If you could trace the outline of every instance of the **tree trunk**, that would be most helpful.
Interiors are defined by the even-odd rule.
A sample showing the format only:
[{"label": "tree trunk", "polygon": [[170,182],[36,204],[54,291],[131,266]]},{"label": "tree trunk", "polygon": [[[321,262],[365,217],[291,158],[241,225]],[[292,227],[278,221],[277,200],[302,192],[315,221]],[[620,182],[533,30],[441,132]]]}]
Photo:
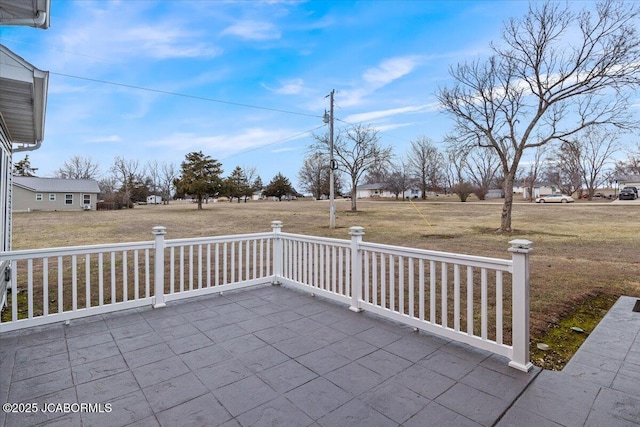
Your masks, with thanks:
[{"label": "tree trunk", "polygon": [[511,232],[511,214],[512,212],[513,198],[514,174],[510,173],[505,176],[504,187],[505,198],[502,210],[501,217],[501,221],[500,232]]},{"label": "tree trunk", "polygon": [[197,208],[198,210],[202,210],[203,209],[202,206],[202,197],[200,196],[197,197],[198,204]]},{"label": "tree trunk", "polygon": [[357,212],[356,201],[356,197],[357,191],[356,193],[356,188],[355,184],[352,185],[351,198],[351,211],[355,212],[356,210]]}]

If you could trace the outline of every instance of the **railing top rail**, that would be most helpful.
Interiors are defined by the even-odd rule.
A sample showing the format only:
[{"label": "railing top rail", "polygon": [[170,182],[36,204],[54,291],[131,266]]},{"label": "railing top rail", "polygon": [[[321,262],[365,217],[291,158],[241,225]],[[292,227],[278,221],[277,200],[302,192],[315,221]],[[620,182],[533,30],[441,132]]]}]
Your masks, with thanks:
[{"label": "railing top rail", "polygon": [[336,246],[345,247],[350,247],[350,240],[345,240],[341,239],[313,236],[297,234],[283,232],[278,234],[280,237],[289,239],[302,241],[307,242],[320,243],[331,244]]},{"label": "railing top rail", "polygon": [[513,265],[512,260],[508,259],[493,258],[469,255],[428,250],[411,248],[374,243],[364,242],[359,245],[360,249],[417,258],[426,258],[431,260],[455,264],[461,264],[475,267],[488,268],[504,271],[511,271]]},{"label": "railing top rail", "polygon": [[32,249],[21,250],[0,252],[0,261],[7,260],[15,260],[31,258],[39,258],[59,256],[70,255],[80,255],[84,254],[128,250],[152,249],[155,246],[153,241],[145,242],[132,242],[81,246],[59,247],[54,248]]},{"label": "railing top rail", "polygon": [[263,232],[259,233],[254,233],[231,235],[216,236],[204,237],[171,239],[165,241],[165,247],[174,247],[197,244],[216,243],[239,241],[259,239],[266,239],[273,238],[274,236],[273,232]]}]

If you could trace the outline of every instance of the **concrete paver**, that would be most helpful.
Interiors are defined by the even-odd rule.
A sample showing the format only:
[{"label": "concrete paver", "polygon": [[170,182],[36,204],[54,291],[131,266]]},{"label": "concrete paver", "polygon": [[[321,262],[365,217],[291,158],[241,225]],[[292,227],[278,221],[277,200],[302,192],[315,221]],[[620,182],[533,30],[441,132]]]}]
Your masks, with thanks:
[{"label": "concrete paver", "polygon": [[[627,313],[632,300],[622,298],[563,372],[519,372],[507,366],[507,359],[432,335],[414,332],[411,328],[365,313],[351,313],[347,307],[287,288],[267,285],[237,292],[174,302],[159,310],[145,308],[73,321],[67,326],[61,324],[4,334],[0,339],[0,395],[5,402],[70,403],[110,403],[111,412],[77,413],[0,414],[0,425],[219,426],[280,425],[307,426],[364,425],[368,426],[491,425],[602,425],[603,420],[612,420],[611,425],[638,425],[640,417],[639,363],[640,359],[640,313]],[[616,359],[609,358],[613,348]]]}]

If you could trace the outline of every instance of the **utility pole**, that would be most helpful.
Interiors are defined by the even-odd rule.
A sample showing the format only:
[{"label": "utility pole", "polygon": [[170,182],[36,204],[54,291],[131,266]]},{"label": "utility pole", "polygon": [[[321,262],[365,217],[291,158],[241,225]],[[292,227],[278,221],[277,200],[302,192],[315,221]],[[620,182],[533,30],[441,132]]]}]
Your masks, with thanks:
[{"label": "utility pole", "polygon": [[335,229],[335,203],[334,172],[337,167],[334,157],[334,98],[335,90],[332,90],[328,97],[330,97],[330,112],[328,118],[325,110],[324,122],[329,124],[330,159],[330,193],[329,197],[330,201],[330,229]]}]

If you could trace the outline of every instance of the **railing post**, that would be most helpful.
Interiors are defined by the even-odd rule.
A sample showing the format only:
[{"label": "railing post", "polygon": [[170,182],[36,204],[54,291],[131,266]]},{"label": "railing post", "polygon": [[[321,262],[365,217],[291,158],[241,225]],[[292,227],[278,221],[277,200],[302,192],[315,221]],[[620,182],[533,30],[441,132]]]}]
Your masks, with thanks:
[{"label": "railing post", "polygon": [[511,246],[508,251],[512,253],[513,272],[512,273],[512,338],[513,354],[509,366],[527,373],[533,366],[530,361],[530,299],[529,266],[529,255],[532,251],[532,242],[524,239],[517,239],[509,242]]},{"label": "railing post", "polygon": [[164,273],[165,269],[164,262],[164,252],[165,250],[164,237],[166,233],[166,227],[162,226],[155,226],[152,231],[155,237],[154,272],[154,297],[153,308],[160,308],[166,306],[164,298]]},{"label": "railing post", "polygon": [[351,286],[352,300],[351,305],[349,308],[351,311],[358,312],[362,311],[360,303],[362,292],[362,256],[360,248],[360,244],[362,241],[362,237],[364,234],[364,228],[360,226],[353,226],[349,228],[349,233],[351,236]]},{"label": "railing post", "polygon": [[283,246],[282,241],[279,235],[283,226],[283,221],[271,221],[271,226],[273,230],[274,235],[273,258],[274,266],[273,264],[274,279],[271,285],[280,285],[281,283],[279,279],[282,277],[283,265]]}]

